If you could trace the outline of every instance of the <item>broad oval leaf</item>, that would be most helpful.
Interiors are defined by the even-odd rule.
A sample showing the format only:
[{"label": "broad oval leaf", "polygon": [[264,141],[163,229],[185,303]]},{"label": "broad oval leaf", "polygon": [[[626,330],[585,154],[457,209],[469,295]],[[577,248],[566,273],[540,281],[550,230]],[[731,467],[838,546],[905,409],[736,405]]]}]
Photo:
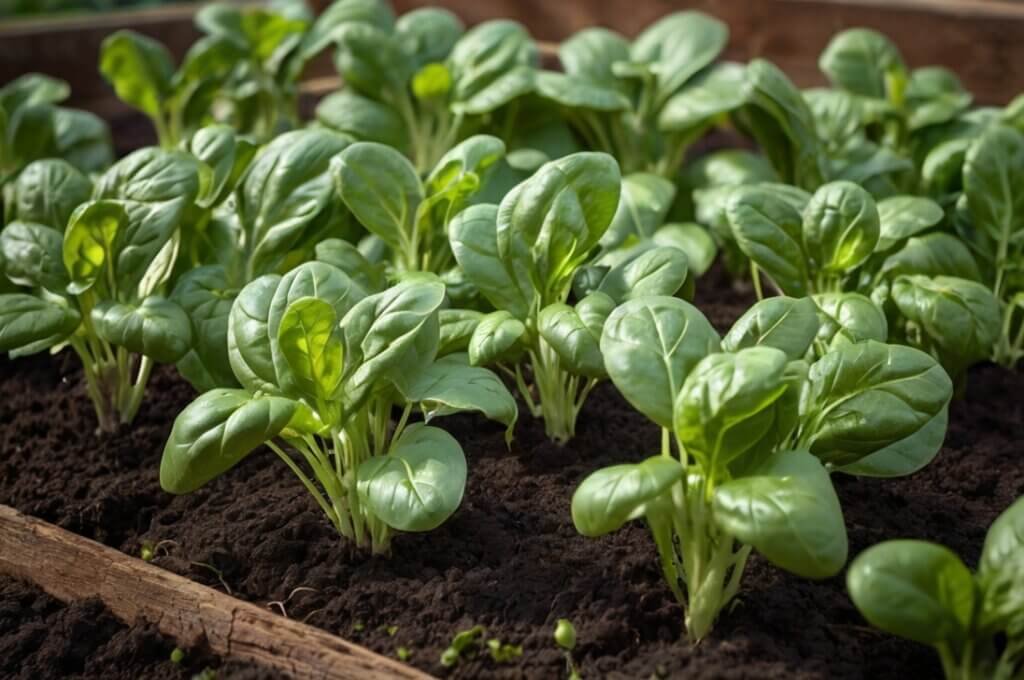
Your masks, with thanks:
[{"label": "broad oval leaf", "polygon": [[481,312],[463,309],[443,309],[438,312],[440,338],[439,342],[438,355],[443,356],[453,353],[467,351],[471,339],[476,328],[485,315]]},{"label": "broad oval leaf", "polygon": [[922,643],[935,645],[960,639],[970,629],[975,597],[975,584],[971,573],[959,558],[947,548],[923,541],[897,540],[878,544],[861,553],[852,563],[847,574],[847,586],[852,600],[863,616],[873,625],[887,632]]},{"label": "broad oval leaf", "polygon": [[178,304],[158,296],[149,296],[136,305],[103,300],[92,309],[91,320],[97,334],[101,338],[114,345],[151,358],[160,363],[173,363],[182,358],[192,345],[192,325],[188,317]]},{"label": "broad oval leaf", "polygon": [[757,453],[760,448],[771,448],[778,442],[770,441],[773,432],[777,431],[777,414],[773,406],[789,388],[785,376],[788,359],[782,351],[769,347],[752,347],[733,353],[714,353],[700,360],[686,378],[674,403],[673,430],[688,454],[696,459],[708,476],[718,477],[733,460],[742,458],[748,453]]},{"label": "broad oval leaf", "polygon": [[619,203],[611,224],[599,242],[606,249],[615,248],[631,237],[650,238],[664,222],[676,194],[675,184],[653,173],[632,173],[623,177]]},{"label": "broad oval leaf", "polygon": [[197,204],[203,208],[209,208],[222,202],[235,187],[257,151],[257,145],[236,133],[229,125],[211,125],[199,129],[189,141],[189,151],[197,158],[210,168],[211,173],[196,200]]},{"label": "broad oval leaf", "polygon": [[760,346],[774,348],[783,351],[789,360],[796,360],[804,357],[819,331],[818,308],[811,298],[793,298],[781,296],[764,299],[757,303],[741,316],[722,340],[722,350],[729,352],[735,352],[745,348]]},{"label": "broad oval leaf", "polygon": [[405,253],[411,245],[420,203],[423,199],[423,188],[414,167],[402,154],[390,147],[371,142],[361,142],[352,145],[336,156],[332,162],[332,171],[338,191],[347,206],[361,223],[398,253]]},{"label": "broad oval leaf", "polygon": [[658,117],[658,128],[666,132],[686,132],[700,129],[713,123],[720,118],[742,106],[748,97],[746,71],[742,65],[735,63],[721,63],[712,66],[694,78],[667,100]]},{"label": "broad oval leaf", "polygon": [[712,16],[696,11],[684,11],[667,15],[650,26],[636,38],[631,48],[631,56],[634,61],[651,64],[650,69],[657,80],[654,108],[659,109],[683,84],[714,61],[724,48],[728,40],[729,32],[727,25]]},{"label": "broad oval leaf", "polygon": [[852,28],[836,34],[820,56],[819,66],[834,86],[864,97],[883,99],[896,96],[897,92],[891,91],[894,86],[901,87],[906,78],[905,66],[897,48],[889,39],[875,30],[864,28]]},{"label": "broad oval leaf", "polygon": [[628,521],[639,518],[645,513],[647,504],[669,491],[673,485],[683,479],[684,469],[679,462],[671,457],[655,456],[640,463],[611,466],[596,471],[584,479],[573,495],[571,507],[572,518],[577,531],[586,536],[596,537],[615,531]]},{"label": "broad oval leaf", "polygon": [[887,257],[882,264],[879,274],[890,279],[901,275],[952,276],[979,282],[983,279],[977,263],[967,246],[958,237],[941,231],[911,238],[900,248]]},{"label": "broad oval leaf", "polygon": [[527,319],[536,294],[530,279],[529,266],[529,255],[521,248],[515,257],[505,257],[498,251],[497,224],[498,207],[491,205],[475,205],[468,208],[456,216],[449,226],[450,245],[462,271],[496,309],[506,311],[516,318]]},{"label": "broad oval leaf", "polygon": [[679,298],[663,297],[646,297],[632,300],[616,308],[607,319],[601,338],[600,347],[608,374],[618,389],[633,406],[663,428],[671,428],[674,403],[687,375],[702,358],[719,350],[719,337],[709,322],[697,308]]},{"label": "broad oval leaf", "polygon": [[170,53],[160,42],[130,30],[121,30],[110,35],[103,41],[100,51],[99,70],[116,91],[118,98],[144,113],[151,118],[163,121],[165,100],[170,96],[174,67]]},{"label": "broad oval leaf", "polygon": [[1024,183],[1024,134],[1010,127],[999,125],[992,125],[982,132],[967,151],[963,168],[963,190],[975,228],[987,234],[997,243],[1019,233],[1024,227],[1024,194],[1014,189]]},{"label": "broad oval leaf", "polygon": [[204,393],[184,409],[176,418],[169,438],[165,446],[160,467],[160,485],[166,491],[176,494],[185,494],[197,489],[234,466],[262,444],[280,434],[288,425],[297,408],[296,402],[276,396],[253,396],[245,390],[221,388]]},{"label": "broad oval leaf", "polygon": [[111,167],[96,183],[95,198],[119,202],[127,215],[127,220],[118,238],[115,271],[118,290],[126,294],[133,294],[146,276],[151,264],[172,237],[199,193],[199,163],[191,154],[148,147],[130,154]]},{"label": "broad oval leaf", "polygon": [[63,239],[61,231],[39,224],[16,221],[10,223],[0,231],[0,256],[4,262],[2,272],[16,285],[31,287],[41,287],[56,293],[64,292],[69,282],[63,261]]},{"label": "broad oval leaf", "polygon": [[929,199],[921,197],[900,195],[887,198],[877,203],[880,222],[880,235],[875,251],[882,252],[887,251],[905,240],[938,224],[946,216],[941,206]]},{"label": "broad oval leaf", "polygon": [[892,298],[903,317],[914,324],[923,336],[922,346],[936,355],[940,362],[952,376],[956,376],[971,365],[990,356],[1001,331],[1001,315],[998,301],[990,289],[979,283],[955,277],[902,276],[895,279],[892,286]]},{"label": "broad oval leaf", "polygon": [[[114,266],[114,245],[128,225],[127,213],[120,203],[111,201],[93,201],[80,206],[71,216],[62,246],[62,260],[71,282],[67,290],[76,295],[89,290],[105,270]],[[108,291],[112,295],[117,291]]]},{"label": "broad oval leaf", "polygon": [[359,498],[375,516],[394,529],[413,532],[428,531],[438,527],[454,513],[462,501],[467,473],[465,457],[459,444],[451,435],[437,428],[416,424],[405,430],[386,455],[373,457],[363,462],[357,470]]},{"label": "broad oval leaf", "polygon": [[280,321],[277,332],[277,347],[289,370],[289,382],[308,403],[315,408],[325,422],[333,422],[329,401],[340,382],[343,370],[343,348],[336,309],[323,299],[314,297],[302,297],[290,303]]},{"label": "broad oval leaf", "polygon": [[486,315],[480,319],[473,332],[468,345],[468,353],[469,363],[473,366],[484,366],[496,363],[515,353],[518,344],[525,334],[526,328],[524,323],[505,310],[500,310]]},{"label": "broad oval leaf", "polygon": [[347,410],[358,406],[378,381],[415,349],[421,333],[432,332],[431,345],[436,353],[438,329],[437,312],[444,300],[445,292],[444,285],[437,281],[411,280],[398,284],[383,292],[363,298],[341,319],[343,336],[345,363],[344,377],[336,396],[340,396]]},{"label": "broad oval leaf", "polygon": [[231,368],[228,350],[228,330],[231,308],[238,291],[228,284],[223,266],[211,265],[197,268],[186,273],[178,280],[170,299],[179,305],[191,321],[193,330],[193,344],[191,350],[177,364],[178,371],[200,392],[207,391],[216,387],[234,387],[237,383]]},{"label": "broad oval leaf", "polygon": [[714,490],[715,521],[742,543],[752,546],[773,563],[801,577],[819,579],[831,577],[840,571],[846,562],[848,551],[848,541],[841,507],[827,471],[815,457],[804,451],[782,451],[775,454],[750,475],[726,482]]},{"label": "broad oval leaf", "polygon": [[637,256],[630,258],[611,268],[601,281],[597,290],[619,303],[645,296],[673,296],[683,287],[689,273],[688,260],[686,255],[682,250],[672,247],[653,247],[645,250],[641,250]]},{"label": "broad oval leaf", "polygon": [[617,162],[608,154],[585,152],[573,154],[545,164],[532,177],[515,188],[502,202],[497,215],[496,238],[498,256],[504,260],[521,258],[520,253],[528,253],[531,261],[530,276],[536,288],[544,294],[543,302],[554,302],[577,266],[583,262],[611,224],[619,201],[621,181]]},{"label": "broad oval leaf", "polygon": [[348,138],[325,130],[308,129],[283,133],[263,148],[249,167],[235,193],[239,221],[244,232],[248,276],[272,272],[310,224],[329,208],[333,197],[334,187],[328,170],[332,159],[348,145]]},{"label": "broad oval leaf", "polygon": [[842,274],[860,265],[874,252],[880,233],[879,213],[874,200],[868,192],[853,182],[840,181],[826,184],[814,193],[804,213],[803,226],[803,243],[807,254],[820,270],[828,274]]},{"label": "broad oval leaf", "polygon": [[978,570],[978,579],[984,599],[980,624],[984,630],[1009,631],[1019,630],[1024,621],[1024,525],[1024,499],[1018,499],[994,521],[987,532]]},{"label": "broad oval leaf", "polygon": [[952,382],[940,365],[927,354],[909,347],[885,344],[870,340],[865,342],[838,346],[812,365],[809,374],[808,412],[802,416],[801,440],[807,444],[811,452],[827,463],[839,466],[849,465],[919,431],[947,406],[952,396]]},{"label": "broad oval leaf", "polygon": [[819,355],[842,344],[858,343],[870,340],[885,342],[888,337],[888,324],[884,312],[870,299],[857,293],[826,293],[814,296],[813,300],[817,307],[819,327],[815,343]]},{"label": "broad oval leaf", "polygon": [[54,229],[60,233],[64,232],[75,209],[90,198],[92,191],[92,184],[88,177],[65,160],[50,158],[32,162],[19,173],[13,185],[13,198],[10,209],[14,211],[9,222],[16,220],[41,224]]},{"label": "broad oval leaf", "polygon": [[0,352],[9,352],[11,357],[26,356],[51,347],[63,341],[76,331],[81,321],[80,314],[61,298],[44,297],[18,293],[0,295]]},{"label": "broad oval leaf", "polygon": [[412,55],[419,66],[444,61],[466,29],[458,17],[447,9],[436,7],[424,7],[405,12],[395,23],[395,31],[406,51]]},{"label": "broad oval leaf", "polygon": [[949,418],[947,406],[937,414],[921,428],[904,439],[895,442],[851,464],[836,468],[838,471],[857,476],[890,478],[913,474],[932,461],[938,453],[945,439]]},{"label": "broad oval leaf", "polygon": [[701,277],[708,271],[713,263],[718,252],[718,248],[708,229],[696,223],[666,224],[657,230],[652,237],[652,242],[659,246],[676,248],[683,251],[687,258],[688,268],[694,277]]},{"label": "broad oval leaf", "polygon": [[240,292],[232,305],[228,322],[228,355],[231,368],[239,383],[252,392],[279,393],[278,381],[271,346],[269,326],[270,308],[282,277],[276,275],[264,275],[247,284]]},{"label": "broad oval leaf", "polygon": [[538,333],[555,352],[563,364],[571,373],[594,378],[607,377],[600,348],[600,340],[605,321],[614,308],[615,302],[603,293],[595,292],[580,301],[575,308],[561,303],[550,305],[541,311],[538,317]]},{"label": "broad oval leaf", "polygon": [[488,418],[506,425],[509,439],[518,416],[518,408],[515,400],[498,376],[489,370],[469,365],[467,354],[458,353],[446,356],[419,370],[396,378],[395,383],[407,402],[421,404],[427,422],[436,417],[467,411],[478,411]]},{"label": "broad oval leaf", "polygon": [[335,131],[349,135],[360,141],[381,143],[402,150],[406,149],[409,142],[406,124],[392,107],[349,90],[341,90],[325,96],[316,107],[315,115],[319,123]]},{"label": "broad oval leaf", "polygon": [[757,264],[779,287],[786,294],[800,296],[807,293],[808,272],[802,237],[801,216],[793,206],[769,187],[756,185],[736,188],[730,194],[724,211],[734,237],[741,250]]}]

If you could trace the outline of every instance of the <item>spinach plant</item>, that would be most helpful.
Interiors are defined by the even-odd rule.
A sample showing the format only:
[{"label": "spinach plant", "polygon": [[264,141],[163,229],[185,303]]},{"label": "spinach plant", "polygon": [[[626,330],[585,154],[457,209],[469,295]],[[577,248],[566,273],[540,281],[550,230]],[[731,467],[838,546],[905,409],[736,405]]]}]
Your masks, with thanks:
[{"label": "spinach plant", "polygon": [[877,203],[866,190],[849,181],[828,182],[810,196],[801,192],[784,193],[769,185],[740,187],[731,192],[725,213],[737,244],[752,262],[752,277],[761,297],[760,278],[761,271],[786,295],[858,292],[870,297],[888,313],[890,337],[931,351],[956,378],[970,365],[989,356],[999,332],[999,308],[993,293],[981,282],[980,272],[968,249],[955,237],[932,229],[945,218],[941,207],[921,197],[895,196]]},{"label": "spinach plant", "polygon": [[[0,350],[17,357],[70,345],[81,358],[88,394],[94,405],[101,430],[113,431],[119,422],[130,423],[139,408],[153,363],[173,363],[183,356],[191,341],[191,324],[183,309],[161,295],[175,263],[182,219],[199,191],[198,163],[184,153],[148,148],[135,152],[113,166],[97,180],[91,198],[72,210],[65,226],[59,222],[72,207],[73,196],[85,197],[88,180],[51,161],[32,165],[23,179],[29,184],[34,176],[49,178],[33,201],[20,191],[15,206],[19,218],[49,222],[14,221],[0,235],[6,276],[29,290],[0,296]],[[76,187],[76,192],[63,193],[63,187]]]},{"label": "spinach plant", "polygon": [[265,274],[280,274],[316,257],[316,248],[322,240],[348,237],[356,232],[350,215],[335,192],[329,169],[331,160],[351,143],[351,139],[327,130],[300,130],[283,133],[253,156],[255,150],[228,128],[217,126],[202,129],[194,136],[189,148],[201,159],[211,178],[191,214],[189,229],[183,231],[182,256],[184,270],[177,279],[170,297],[187,312],[195,331],[190,349],[177,365],[180,373],[200,391],[237,385],[230,367],[227,345],[228,317],[234,300],[245,285]]},{"label": "spinach plant", "polygon": [[1018,188],[1024,180],[1024,135],[1009,126],[991,125],[965,150],[962,174],[963,192],[958,200],[956,225],[962,236],[989,275],[988,280],[1002,308],[1002,325],[995,347],[994,360],[1011,368],[1024,357],[1024,201]]},{"label": "spinach plant", "polygon": [[961,559],[946,547],[920,540],[892,540],[871,547],[854,560],[847,575],[848,588],[854,604],[870,623],[889,633],[934,647],[938,651],[947,680],[971,679],[1018,680],[1024,676],[1024,499],[1019,499],[996,519],[987,533],[977,571],[973,575]]},{"label": "spinach plant", "polygon": [[723,23],[698,11],[672,13],[649,27],[633,43],[605,28],[587,28],[559,46],[559,56],[564,72],[544,71],[537,76],[537,93],[560,106],[570,124],[590,149],[610,153],[618,159],[624,172],[653,172],[672,179],[681,165],[687,148],[715,123],[718,115],[731,109],[742,89],[735,87],[742,68],[734,64],[714,65],[728,39],[728,29]]},{"label": "spinach plant", "polygon": [[572,498],[572,518],[577,529],[587,537],[607,534],[633,519],[644,518],[655,540],[664,577],[685,611],[685,627],[692,642],[702,639],[738,591],[748,555],[755,550],[780,567],[806,578],[827,578],[837,573],[846,561],[848,546],[841,509],[828,472],[881,476],[908,474],[930,461],[942,442],[952,387],[948,376],[930,356],[916,349],[875,342],[838,342],[813,363],[804,359],[820,331],[815,306],[810,299],[778,298],[762,302],[744,316],[722,341],[698,309],[677,298],[651,296],[634,299],[616,308],[606,320],[600,343],[609,377],[627,400],[662,429],[662,452],[641,462],[606,467],[585,478]]},{"label": "spinach plant", "polygon": [[311,18],[302,3],[281,3],[274,9],[213,3],[204,6],[196,13],[195,24],[205,35],[192,45],[177,70],[168,50],[159,42],[131,30],[120,30],[105,39],[101,48],[100,70],[122,100],[147,115],[153,123],[160,145],[170,149],[188,140],[199,127],[215,122],[224,122],[258,140],[267,141],[281,130],[296,126],[299,121],[297,106],[297,80],[305,64],[302,47]]},{"label": "spinach plant", "polygon": [[[460,317],[451,325],[473,330],[467,342],[470,361],[475,365],[496,365],[513,377],[534,417],[543,417],[548,437],[562,444],[573,436],[577,417],[588,394],[606,373],[598,342],[605,319],[617,302],[648,292],[673,295],[687,279],[687,259],[681,250],[669,247],[645,249],[600,273],[573,307],[568,302],[576,275],[591,256],[616,214],[622,184],[615,159],[597,152],[581,152],[550,162],[507,195],[500,206],[484,204],[469,207],[457,216],[450,228],[451,247],[462,271],[496,310],[478,319]],[[529,387],[522,368],[528,362],[536,395]]]},{"label": "spinach plant", "polygon": [[445,154],[425,180],[421,181],[411,162],[393,148],[375,142],[359,142],[348,147],[332,161],[332,170],[338,192],[349,209],[364,226],[391,250],[393,267],[399,272],[428,271],[442,273],[452,268],[454,263],[448,237],[448,224],[481,190],[498,163],[505,155],[505,144],[494,136],[476,135],[460,143]]},{"label": "spinach plant", "polygon": [[[4,188],[28,163],[45,158],[62,159],[83,173],[100,172],[114,160],[109,130],[102,120],[89,112],[58,106],[71,93],[67,83],[41,74],[29,73],[0,87],[0,188]],[[3,203],[8,203],[8,197],[2,196]]]},{"label": "spinach plant", "polygon": [[475,133],[492,131],[507,140],[517,121],[518,100],[533,91],[538,50],[524,27],[510,20],[487,21],[465,32],[461,22],[448,11],[436,8],[422,8],[396,19],[387,4],[379,0],[340,0],[322,15],[312,29],[311,50],[330,42],[335,46],[335,63],[346,89],[325,99],[317,109],[318,121],[360,139],[391,145],[407,154],[419,174],[426,174],[459,141]]},{"label": "spinach plant", "polygon": [[[283,276],[265,275],[248,284],[231,306],[228,340],[230,364],[241,388],[217,388],[201,395],[177,416],[162,458],[160,476],[162,488],[177,494],[192,492],[238,463],[265,443],[300,480],[341,535],[378,553],[388,551],[393,531],[430,531],[449,517],[462,501],[467,464],[457,440],[431,424],[409,422],[414,407],[421,407],[427,420],[458,411],[479,411],[511,428],[517,416],[515,401],[494,373],[467,365],[464,353],[435,359],[439,341],[438,311],[445,299],[444,285],[424,274],[371,296],[341,270],[320,261],[303,264]],[[397,422],[391,422],[395,406],[402,408]],[[292,448],[307,471],[285,448]]]}]

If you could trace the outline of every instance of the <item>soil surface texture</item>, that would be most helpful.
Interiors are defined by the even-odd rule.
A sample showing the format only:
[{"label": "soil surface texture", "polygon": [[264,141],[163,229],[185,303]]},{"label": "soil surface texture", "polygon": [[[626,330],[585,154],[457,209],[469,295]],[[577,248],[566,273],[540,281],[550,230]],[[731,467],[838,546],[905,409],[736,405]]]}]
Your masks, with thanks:
[{"label": "soil surface texture", "polygon": [[[570,618],[579,633],[574,659],[584,678],[751,678],[900,680],[942,677],[932,650],[873,630],[861,619],[846,595],[845,574],[817,583],[788,575],[756,556],[750,560],[739,599],[706,640],[693,648],[683,640],[681,611],[661,577],[651,536],[639,521],[601,539],[582,538],[573,528],[568,507],[575,488],[587,474],[605,465],[640,460],[659,450],[659,432],[605,383],[595,391],[585,407],[576,438],[562,449],[546,441],[542,424],[522,413],[510,451],[504,444],[502,428],[477,417],[457,416],[441,422],[463,445],[470,467],[462,508],[437,531],[397,536],[390,559],[354,552],[333,530],[308,493],[277,458],[263,450],[192,495],[173,497],[158,485],[159,460],[174,416],[195,396],[170,366],[156,371],[136,424],[113,436],[99,437],[75,356],[64,354],[0,362],[0,502],[137,556],[144,544],[156,547],[155,564],[392,656],[407,652],[409,663],[433,674],[461,678],[564,678],[566,660],[551,638],[556,619]],[[1024,491],[1021,434],[1024,430],[1024,375],[986,364],[971,371],[965,397],[953,403],[946,445],[932,464],[911,477],[891,481],[836,476],[853,555],[885,539],[912,537],[940,542],[975,564],[989,523]],[[171,648],[148,628],[118,626],[90,602],[64,608],[5,583],[0,620],[0,663],[68,663],[70,677],[121,677],[134,649],[151,662],[167,658]],[[696,303],[722,332],[753,301],[750,292],[733,288],[718,265],[700,282]],[[455,633],[477,625],[486,628],[485,638],[523,646],[521,658],[496,664],[482,642],[480,650],[447,670],[438,661]],[[75,638],[52,643],[69,651],[29,653],[23,638],[53,618]],[[55,633],[35,632],[46,645]]]},{"label": "soil surface texture", "polygon": [[222,664],[221,660],[200,649],[183,650],[184,656],[177,664],[170,659],[176,644],[161,635],[153,624],[142,621],[130,626],[123,625],[96,599],[85,600],[67,605],[51,597],[35,586],[0,575],[0,677],[11,680],[137,680],[144,678],[173,680],[209,676],[213,671],[217,680],[263,680],[272,677],[264,671],[234,663]]}]

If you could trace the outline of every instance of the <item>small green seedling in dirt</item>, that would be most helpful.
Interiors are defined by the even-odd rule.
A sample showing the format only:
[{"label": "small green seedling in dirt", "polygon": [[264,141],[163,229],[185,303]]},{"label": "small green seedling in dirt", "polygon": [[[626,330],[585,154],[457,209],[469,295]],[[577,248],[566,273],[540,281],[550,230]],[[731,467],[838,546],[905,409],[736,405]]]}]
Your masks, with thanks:
[{"label": "small green seedling in dirt", "polygon": [[491,658],[497,663],[509,663],[522,656],[523,650],[521,645],[504,644],[498,639],[492,638],[487,640],[487,645]]},{"label": "small green seedling in dirt", "polygon": [[477,643],[485,633],[484,626],[478,625],[468,629],[457,633],[453,638],[448,648],[445,649],[440,658],[441,665],[447,668],[455,666],[463,655],[468,655],[472,653]]},{"label": "small green seedling in dirt", "polygon": [[852,563],[847,575],[847,583],[851,598],[859,611],[873,625],[892,634],[934,647],[939,654],[947,680],[1021,680],[1024,676],[1024,501],[1022,497],[996,519],[987,533],[975,574],[949,549],[933,543],[916,540],[893,540],[876,545],[861,553]]},{"label": "small green seedling in dirt", "polygon": [[224,473],[264,444],[296,475],[341,536],[378,553],[388,553],[394,531],[430,531],[445,521],[461,505],[466,479],[466,461],[461,446],[450,434],[428,422],[409,422],[415,407],[422,411],[426,421],[460,411],[477,411],[506,425],[509,434],[518,416],[515,400],[498,377],[487,369],[469,366],[464,353],[437,357],[440,340],[439,310],[445,299],[445,285],[425,273],[371,295],[340,269],[322,262],[307,262],[281,276],[265,275],[248,284],[234,301],[228,321],[229,361],[241,388],[212,390],[199,396],[177,418],[164,450],[160,474],[162,488],[175,494],[189,493]]},{"label": "small green seedling in dirt", "polygon": [[356,622],[352,624],[352,631],[356,633],[362,633],[365,629],[365,624],[360,622]]},{"label": "small green seedling in dirt", "polygon": [[192,680],[217,680],[218,676],[216,670],[209,668],[204,668],[201,672],[192,676]]},{"label": "small green seedling in dirt", "polygon": [[848,547],[842,512],[829,472],[885,477],[910,474],[929,462],[938,452],[945,434],[953,383],[932,357],[916,349],[873,341],[841,342],[811,363],[804,358],[820,332],[813,301],[770,298],[740,320],[723,342],[698,309],[677,298],[647,296],[623,304],[607,318],[601,340],[608,375],[628,401],[662,428],[662,452],[642,462],[602,468],[585,479],[572,497],[572,518],[577,529],[586,536],[604,536],[632,520],[644,518],[653,536],[668,585],[684,609],[686,631],[691,641],[701,640],[737,594],[748,557],[755,549],[771,562],[802,577],[820,579],[833,576],[845,565]]},{"label": "small green seedling in dirt", "polygon": [[387,625],[384,629],[387,635],[392,637],[399,631],[399,627],[395,625]]},{"label": "small green seedling in dirt", "polygon": [[401,646],[396,649],[396,657],[400,660],[404,662],[408,661],[411,657],[412,653],[407,647]]},{"label": "small green seedling in dirt", "polygon": [[581,677],[574,663],[572,654],[577,642],[577,637],[575,628],[570,620],[562,618],[557,621],[553,637],[557,645],[564,650],[567,667],[567,675],[570,680],[577,680]]},{"label": "small green seedling in dirt", "polygon": [[172,651],[170,655],[170,661],[175,664],[179,664],[183,662],[186,656],[184,651],[180,648],[176,647]]},{"label": "small green seedling in dirt", "polygon": [[[548,163],[506,195],[500,205],[475,205],[461,212],[452,223],[450,233],[452,249],[466,277],[497,310],[478,319],[467,346],[472,365],[495,366],[513,378],[533,416],[544,418],[546,434],[559,445],[573,438],[578,416],[589,393],[606,374],[599,340],[604,321],[616,304],[642,294],[674,295],[687,280],[688,262],[685,252],[672,246],[643,249],[613,267],[600,271],[600,277],[573,307],[568,302],[577,273],[589,262],[613,220],[619,204],[622,182],[616,160],[605,153],[576,153]],[[532,390],[523,369],[528,366],[532,381]]]}]

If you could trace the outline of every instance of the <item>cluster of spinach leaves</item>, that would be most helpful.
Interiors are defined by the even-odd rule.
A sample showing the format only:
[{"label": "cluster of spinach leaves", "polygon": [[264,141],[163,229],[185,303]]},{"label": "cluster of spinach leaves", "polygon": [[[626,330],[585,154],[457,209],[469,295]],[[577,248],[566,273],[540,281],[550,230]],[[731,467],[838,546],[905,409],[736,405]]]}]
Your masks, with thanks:
[{"label": "cluster of spinach leaves", "polygon": [[94,181],[66,161],[46,158],[29,164],[10,187],[7,211],[10,220],[0,233],[3,272],[20,290],[0,295],[0,349],[15,357],[68,345],[81,357],[88,393],[96,411],[100,428],[108,432],[131,421],[138,409],[154,362],[173,363],[184,355],[192,341],[192,325],[184,310],[164,296],[176,262],[182,223],[200,188],[199,163],[188,154],[147,148],[126,156]]},{"label": "cluster of spinach leaves", "polygon": [[[429,274],[415,277],[373,294],[339,269],[324,262],[308,262],[283,275],[267,274],[249,283],[232,303],[228,323],[228,355],[231,369],[241,388],[217,388],[203,393],[177,417],[161,461],[161,486],[172,493],[189,493],[224,472],[266,443],[302,482],[341,535],[376,552],[388,552],[393,531],[430,531],[450,516],[461,502],[466,478],[466,459],[456,439],[430,423],[433,418],[462,411],[477,411],[512,428],[517,416],[516,402],[497,376],[485,369],[470,366],[464,353],[441,355],[439,311],[445,300],[445,286]],[[427,422],[410,424],[408,419],[416,406],[421,407]],[[291,446],[308,468],[308,474],[281,445]],[[400,420],[392,427],[393,408],[402,408]]]},{"label": "cluster of spinach leaves", "polygon": [[754,305],[722,339],[696,307],[675,297],[647,296],[626,302],[608,315],[600,340],[607,374],[626,399],[662,429],[662,453],[639,463],[606,467],[585,478],[572,498],[574,526],[584,535],[597,536],[614,531],[630,520],[644,518],[654,538],[664,576],[685,611],[685,627],[691,640],[701,640],[738,591],[747,558],[753,549],[780,567],[809,579],[834,576],[845,565],[848,548],[842,513],[829,473],[890,477],[913,473],[936,456],[944,437],[953,383],[931,356],[910,347],[857,339],[811,298],[771,298]]},{"label": "cluster of spinach leaves", "polygon": [[1017,500],[993,522],[985,538],[977,571],[973,574],[955,553],[943,546],[920,540],[892,540],[870,547],[853,561],[847,575],[848,588],[855,605],[869,622],[887,632],[934,647],[939,654],[947,680],[968,679],[1017,680],[1024,671],[1024,502],[1023,498]]}]

